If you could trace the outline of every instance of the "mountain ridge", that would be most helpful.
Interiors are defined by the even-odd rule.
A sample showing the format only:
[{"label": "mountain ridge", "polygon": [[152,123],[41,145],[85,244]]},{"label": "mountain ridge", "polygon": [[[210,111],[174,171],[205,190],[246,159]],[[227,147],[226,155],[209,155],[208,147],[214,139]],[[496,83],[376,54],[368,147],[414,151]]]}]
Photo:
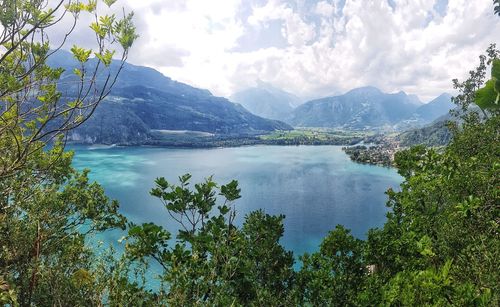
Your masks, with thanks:
[{"label": "mountain ridge", "polygon": [[376,87],[369,86],[350,90],[342,95],[326,97],[309,101],[300,106],[294,110],[290,123],[295,126],[314,127],[312,126],[360,130],[366,130],[395,124],[412,114],[421,104],[417,97],[401,92],[390,94],[384,93]]},{"label": "mountain ridge", "polygon": [[[289,130],[293,128],[283,122],[262,118],[251,113],[243,107],[235,104],[225,98],[212,95],[208,90],[201,89],[179,82],[175,81],[152,68],[125,63],[109,96],[102,101],[93,115],[84,123],[69,134],[69,141],[80,143],[129,144],[140,144],[150,142],[155,135],[154,130],[182,130],[197,131],[225,135],[252,135],[265,133],[277,130]],[[69,52],[58,52],[56,56],[48,63],[53,66],[62,66],[66,71],[61,78],[60,89],[64,92],[71,92],[71,80],[75,78],[71,72],[76,63]],[[119,63],[114,60],[110,67],[113,74],[118,71]],[[99,75],[97,82],[103,82],[99,78],[105,78]],[[88,65],[94,65],[91,61]]]},{"label": "mountain ridge", "polygon": [[385,93],[373,86],[367,86],[349,90],[344,94],[316,99],[306,102],[294,110],[291,117],[287,122],[294,126],[313,127],[325,127],[352,130],[401,130],[428,124],[453,108],[450,95],[446,93],[442,94],[426,104],[422,103],[417,96],[407,94],[403,91],[392,93]]}]

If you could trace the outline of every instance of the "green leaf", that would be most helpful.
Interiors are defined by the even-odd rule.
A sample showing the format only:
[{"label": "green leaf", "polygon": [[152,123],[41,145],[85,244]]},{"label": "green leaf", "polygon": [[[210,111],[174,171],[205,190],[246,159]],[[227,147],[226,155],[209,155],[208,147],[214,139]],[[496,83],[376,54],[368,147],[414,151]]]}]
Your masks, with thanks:
[{"label": "green leaf", "polygon": [[220,212],[222,215],[226,215],[230,210],[230,208],[229,207],[224,205],[225,206],[219,206],[218,208]]},{"label": "green leaf", "polygon": [[476,99],[475,103],[482,109],[486,109],[497,108],[499,107],[499,98],[500,94],[495,90],[495,84],[496,80],[493,79],[486,82],[485,86],[477,91],[476,92]]},{"label": "green leaf", "polygon": [[106,34],[111,34],[112,28],[113,30],[113,25],[115,21],[115,16],[114,14],[110,16],[108,15],[100,16],[99,19],[99,23],[101,27],[105,30]]},{"label": "green leaf", "polygon": [[72,52],[74,57],[81,63],[84,63],[88,61],[92,50],[87,50],[78,46],[74,45],[71,49],[71,53]]},{"label": "green leaf", "polygon": [[96,22],[92,22],[90,25],[90,27],[101,39],[105,37],[106,35],[106,29],[102,27],[97,23]]},{"label": "green leaf", "polygon": [[97,6],[97,0],[89,0],[87,5],[84,6],[86,11],[90,12],[94,12],[96,10]]},{"label": "green leaf", "polygon": [[93,281],[92,274],[91,276],[90,272],[82,268],[79,269],[73,273],[72,280],[72,281],[75,285],[80,287],[84,285],[88,285],[92,283]]},{"label": "green leaf", "polygon": [[221,190],[220,195],[221,195],[225,196],[228,201],[233,201],[237,199],[241,198],[240,191],[241,193],[241,189],[238,188],[238,181],[234,180],[231,181],[231,182],[226,185],[221,186]]},{"label": "green leaf", "polygon": [[432,257],[436,255],[435,254],[432,249],[432,240],[426,235],[422,237],[418,243],[417,241],[417,247],[419,248],[420,254],[424,256],[428,256]]},{"label": "green leaf", "polygon": [[452,261],[451,260],[447,260],[444,266],[442,267],[441,274],[444,280],[448,279],[448,276],[452,265]]},{"label": "green leaf", "polygon": [[74,2],[76,3],[72,3],[65,5],[66,10],[74,14],[78,14],[81,11],[85,9],[85,5],[83,3],[79,2]]},{"label": "green leaf", "polygon": [[169,187],[169,183],[168,182],[164,177],[160,177],[155,180],[155,182],[160,188],[164,190],[168,188]]},{"label": "green leaf", "polygon": [[79,77],[82,78],[83,76],[83,74],[81,70],[77,68],[74,68],[73,73]]},{"label": "green leaf", "polygon": [[108,50],[105,51],[105,52],[101,54],[102,53],[95,52],[95,56],[107,67],[111,64],[113,55],[115,54],[115,51],[112,52]]},{"label": "green leaf", "polygon": [[124,50],[128,50],[132,45],[135,40],[139,37],[136,33],[136,29],[132,21],[133,13],[130,13],[124,18],[116,22],[114,29],[114,33],[117,40],[120,44]]},{"label": "green leaf", "polygon": [[103,0],[104,3],[109,7],[110,7],[118,0]]},{"label": "green leaf", "polygon": [[494,59],[492,63],[492,67],[491,74],[492,78],[497,78],[495,79],[500,80],[500,59]]},{"label": "green leaf", "polygon": [[188,184],[190,179],[191,179],[192,175],[190,174],[185,174],[179,177],[179,182],[180,180],[181,184],[186,185]]}]

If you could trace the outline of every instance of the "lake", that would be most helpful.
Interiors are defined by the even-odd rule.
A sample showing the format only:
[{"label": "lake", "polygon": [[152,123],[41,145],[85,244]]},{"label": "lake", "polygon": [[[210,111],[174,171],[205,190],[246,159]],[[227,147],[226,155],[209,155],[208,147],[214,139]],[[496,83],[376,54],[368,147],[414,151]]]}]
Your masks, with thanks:
[{"label": "lake", "polygon": [[[173,224],[159,200],[148,194],[153,187],[155,178],[162,176],[172,183],[177,183],[177,176],[187,173],[193,174],[192,183],[196,183],[211,175],[217,183],[224,184],[233,179],[239,180],[242,198],[237,201],[238,223],[242,222],[245,214],[261,208],[268,214],[285,214],[285,233],[281,243],[297,255],[317,250],[322,238],[338,224],[344,224],[357,238],[365,238],[367,229],[384,225],[386,209],[385,204],[387,199],[384,193],[389,187],[397,189],[402,179],[394,169],[353,163],[342,151],[340,146],[259,146],[207,149],[191,149],[136,147],[72,146],[67,149],[75,150],[74,166],[79,169],[87,168],[91,170],[90,178],[102,184],[110,198],[119,200],[122,213],[135,223],[154,222],[172,230]],[[115,242],[122,234],[113,231],[106,238]]]}]

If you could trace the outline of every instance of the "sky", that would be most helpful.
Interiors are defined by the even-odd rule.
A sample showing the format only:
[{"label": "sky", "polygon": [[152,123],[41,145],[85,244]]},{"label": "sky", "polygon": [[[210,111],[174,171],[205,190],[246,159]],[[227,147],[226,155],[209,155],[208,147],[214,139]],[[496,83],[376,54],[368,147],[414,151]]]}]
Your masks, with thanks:
[{"label": "sky", "polygon": [[[129,55],[129,63],[152,67],[175,80],[209,90],[215,95],[227,97],[233,93],[255,85],[260,80],[299,96],[305,100],[343,93],[353,88],[364,86],[375,86],[387,92],[403,91],[417,95],[425,102],[444,92],[453,92],[451,79],[456,78],[462,79],[478,64],[478,56],[485,51],[490,43],[500,43],[500,17],[493,15],[492,0],[230,0],[118,0],[114,7],[135,13],[134,19],[140,36]],[[77,30],[73,39],[85,39],[84,30]]]}]

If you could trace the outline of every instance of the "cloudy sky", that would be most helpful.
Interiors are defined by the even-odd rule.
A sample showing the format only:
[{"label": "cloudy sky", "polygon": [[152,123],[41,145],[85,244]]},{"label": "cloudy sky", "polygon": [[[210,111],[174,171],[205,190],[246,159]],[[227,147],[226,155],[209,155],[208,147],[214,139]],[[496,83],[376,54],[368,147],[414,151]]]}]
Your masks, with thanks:
[{"label": "cloudy sky", "polygon": [[465,77],[466,72],[476,66],[478,56],[492,42],[500,42],[500,17],[493,15],[492,0],[225,0],[119,0],[116,5],[135,12],[135,21],[141,36],[134,46],[129,59],[131,63],[153,67],[173,79],[206,89],[217,95],[228,96],[234,92],[255,85],[258,79],[307,99],[341,93],[355,87],[372,85],[388,92],[403,90],[426,101],[446,91],[452,92],[451,79]]}]

